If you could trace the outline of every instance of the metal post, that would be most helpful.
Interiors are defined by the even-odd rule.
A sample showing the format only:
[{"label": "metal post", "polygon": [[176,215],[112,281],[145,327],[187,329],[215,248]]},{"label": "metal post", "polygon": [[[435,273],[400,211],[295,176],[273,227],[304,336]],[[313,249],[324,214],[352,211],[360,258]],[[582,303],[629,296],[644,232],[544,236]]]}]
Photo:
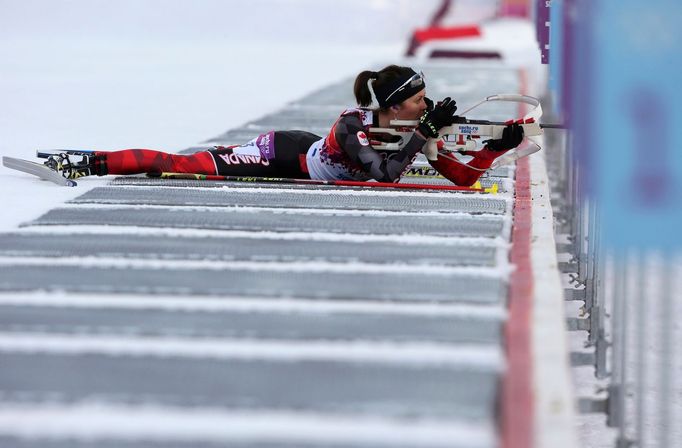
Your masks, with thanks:
[{"label": "metal post", "polygon": [[602,243],[599,213],[595,217],[597,221],[595,229],[595,247],[594,276],[592,292],[593,302],[593,307],[591,313],[593,325],[593,332],[590,336],[594,342],[595,350],[595,373],[596,377],[601,379],[607,377],[607,350],[609,345],[605,335],[605,288],[602,280],[605,273],[604,249]]},{"label": "metal post", "polygon": [[[562,164],[561,169],[561,178],[563,207],[562,216],[563,219],[561,231],[569,236],[571,245],[574,245],[574,239],[573,224],[575,205],[574,196],[574,168],[569,144],[570,140],[570,135],[562,135],[561,156],[560,163]],[[573,249],[568,251],[574,253]]]},{"label": "metal post", "polygon": [[598,334],[598,328],[600,311],[597,303],[595,303],[595,283],[598,246],[600,242],[598,223],[597,206],[595,200],[590,200],[590,209],[588,225],[587,254],[585,262],[586,269],[585,286],[585,310],[589,313],[590,325],[590,330],[588,334],[588,342],[590,346],[595,345]]},{"label": "metal post", "polygon": [[601,247],[598,249],[599,257],[596,263],[595,287],[594,288],[595,305],[593,308],[593,316],[592,320],[595,334],[594,339],[595,357],[594,362],[595,376],[600,379],[607,377],[606,365],[607,351],[609,344],[606,338],[605,319],[606,312],[604,300],[604,287],[602,284],[602,275],[604,275],[604,262],[602,258],[602,250]]},{"label": "metal post", "polygon": [[619,302],[618,324],[619,332],[619,347],[614,349],[620,353],[619,358],[619,365],[620,389],[616,406],[618,407],[618,429],[617,448],[626,448],[630,446],[631,442],[627,436],[626,398],[628,391],[628,321],[631,292],[628,283],[632,260],[630,258],[630,252],[625,252],[619,261],[620,267],[619,278],[615,279],[620,290],[620,295],[614,298]]},{"label": "metal post", "polygon": [[637,253],[636,280],[636,298],[637,302],[636,307],[637,311],[636,330],[636,379],[637,383],[636,390],[636,437],[638,442],[638,446],[642,448],[646,446],[646,439],[644,431],[644,421],[646,402],[645,395],[645,391],[647,380],[646,358],[648,329],[650,328],[648,315],[649,307],[645,302],[644,285],[646,278],[646,271],[648,263],[643,258],[645,254]]},{"label": "metal post", "polygon": [[579,184],[578,180],[579,176],[579,168],[574,162],[571,166],[571,186],[569,198],[571,199],[570,209],[573,213],[569,219],[570,226],[569,227],[569,233],[572,237],[573,249],[572,253],[577,257],[580,251],[580,238],[579,231],[582,211],[580,199]]},{"label": "metal post", "polygon": [[662,318],[661,327],[661,352],[659,369],[660,377],[660,394],[659,398],[660,432],[659,443],[661,448],[669,448],[671,440],[671,409],[674,395],[671,378],[671,371],[674,365],[672,347],[671,341],[673,337],[673,333],[672,329],[673,325],[672,318],[673,312],[672,289],[673,273],[672,264],[674,260],[663,258],[663,265],[661,271],[661,312]]},{"label": "metal post", "polygon": [[625,276],[626,272],[625,265],[625,261],[621,253],[617,253],[614,258],[614,289],[612,301],[613,306],[612,321],[613,334],[612,357],[612,371],[611,382],[609,386],[609,409],[607,423],[610,427],[623,428],[624,394],[623,386],[624,384],[624,333],[622,328],[624,312]]},{"label": "metal post", "polygon": [[579,227],[579,243],[578,276],[579,284],[586,285],[587,281],[587,264],[589,256],[589,243],[591,219],[592,219],[591,200],[587,198],[582,203],[581,208],[580,206],[581,212]]}]

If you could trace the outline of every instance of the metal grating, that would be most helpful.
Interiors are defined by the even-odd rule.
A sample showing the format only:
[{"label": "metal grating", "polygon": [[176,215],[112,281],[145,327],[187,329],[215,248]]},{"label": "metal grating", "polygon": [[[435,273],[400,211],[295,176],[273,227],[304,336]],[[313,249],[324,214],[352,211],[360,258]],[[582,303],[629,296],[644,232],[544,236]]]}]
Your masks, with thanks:
[{"label": "metal grating", "polygon": [[81,234],[15,234],[0,234],[0,255],[30,257],[98,257],[176,260],[269,261],[300,261],[359,262],[380,264],[393,263],[424,265],[460,266],[495,266],[497,251],[496,247],[479,243],[465,244],[415,244],[375,241],[335,241],[296,239],[230,237],[170,237],[166,235],[107,234],[103,235]]},{"label": "metal grating", "polygon": [[136,205],[145,204],[154,205],[217,206],[287,208],[297,208],[321,210],[330,209],[376,210],[418,212],[445,212],[502,214],[506,213],[506,200],[480,195],[447,193],[447,195],[411,194],[393,195],[369,192],[350,194],[340,190],[276,191],[270,189],[258,191],[246,191],[228,188],[206,191],[187,188],[132,188],[98,187],[69,202],[81,204],[90,203]]},{"label": "metal grating", "polygon": [[430,236],[475,236],[493,238],[501,234],[504,227],[504,220],[502,216],[481,216],[446,214],[423,215],[417,214],[404,215],[400,214],[362,215],[335,213],[331,211],[324,213],[308,213],[303,211],[296,213],[279,212],[270,210],[214,209],[209,211],[166,208],[139,208],[131,207],[109,208],[55,208],[27,225],[106,225],[231,230],[289,232],[317,232],[337,234],[386,235],[416,234]]},{"label": "metal grating", "polygon": [[[34,290],[100,293],[168,294],[258,297],[293,297],[315,299],[374,300],[387,301],[501,303],[506,291],[506,284],[498,278],[491,278],[475,273],[456,273],[445,275],[430,275],[426,272],[407,273],[402,271],[394,273],[305,271],[281,270],[269,270],[265,264],[260,270],[233,268],[210,269],[209,265],[203,269],[180,269],[169,267],[133,268],[114,265],[109,267],[55,266],[47,263],[42,265],[31,264],[23,265],[19,263],[2,267],[0,274],[0,291],[29,291]],[[35,271],[40,270],[41,276],[36,276]]]}]

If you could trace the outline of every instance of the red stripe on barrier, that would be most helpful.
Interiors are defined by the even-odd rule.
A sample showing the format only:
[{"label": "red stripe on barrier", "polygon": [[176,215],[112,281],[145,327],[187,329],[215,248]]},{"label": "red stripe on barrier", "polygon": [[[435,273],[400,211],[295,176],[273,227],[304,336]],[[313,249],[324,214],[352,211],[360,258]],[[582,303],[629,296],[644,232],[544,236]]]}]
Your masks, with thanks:
[{"label": "red stripe on barrier", "polygon": [[409,56],[414,56],[415,52],[422,44],[431,40],[446,39],[452,39],[470,37],[477,37],[481,35],[480,28],[474,24],[470,26],[450,27],[443,27],[433,26],[429,28],[416,30],[413,34],[406,55]]},{"label": "red stripe on barrier", "polygon": [[[507,370],[501,385],[500,416],[501,432],[501,444],[503,448],[529,448],[533,447],[534,419],[533,393],[532,384],[531,320],[534,286],[531,259],[532,217],[532,202],[530,182],[530,166],[528,157],[517,160],[515,188],[514,217],[512,232],[512,246],[510,258],[515,269],[511,276],[508,303],[508,320],[505,327]],[[521,71],[521,93],[527,92],[525,72]]]},{"label": "red stripe on barrier", "polygon": [[516,268],[510,278],[508,319],[505,329],[505,334],[507,361],[507,372],[502,383],[501,418],[502,448],[532,448],[533,396],[531,384],[532,366],[530,332],[530,317],[532,308],[533,286],[530,248],[532,229],[529,164],[527,158],[522,158],[517,162],[516,181],[516,195],[514,207],[514,220],[512,235],[511,261]]},{"label": "red stripe on barrier", "polygon": [[447,27],[434,27],[423,29],[419,29],[414,32],[414,36],[420,44],[431,40],[444,39],[452,39],[470,37],[479,37],[481,34],[479,27],[475,25],[469,25],[471,26]]}]

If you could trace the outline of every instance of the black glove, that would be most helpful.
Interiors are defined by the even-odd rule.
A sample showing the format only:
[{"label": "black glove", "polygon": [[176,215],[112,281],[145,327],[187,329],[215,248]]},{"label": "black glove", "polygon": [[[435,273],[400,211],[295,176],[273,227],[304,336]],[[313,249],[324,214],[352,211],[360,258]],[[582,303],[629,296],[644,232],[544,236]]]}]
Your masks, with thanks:
[{"label": "black glove", "polygon": [[487,145],[487,148],[493,151],[500,152],[506,151],[516,147],[521,143],[524,137],[524,132],[522,126],[519,124],[515,123],[506,126],[500,139],[490,139],[482,142]]},{"label": "black glove", "polygon": [[425,102],[427,107],[426,111],[430,111],[433,110],[434,106],[434,102],[429,98],[428,97],[424,97],[424,102]]},{"label": "black glove", "polygon": [[456,102],[447,97],[440,103],[434,106],[432,110],[425,112],[420,119],[417,128],[425,137],[438,138],[438,130],[453,123],[453,115],[457,109]]}]

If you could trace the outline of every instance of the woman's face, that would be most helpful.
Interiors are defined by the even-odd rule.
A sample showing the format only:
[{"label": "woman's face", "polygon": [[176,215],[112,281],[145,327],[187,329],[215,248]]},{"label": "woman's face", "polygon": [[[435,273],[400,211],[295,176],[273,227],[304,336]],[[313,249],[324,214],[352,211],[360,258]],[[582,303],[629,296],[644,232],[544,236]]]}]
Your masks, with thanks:
[{"label": "woman's face", "polygon": [[421,91],[399,104],[395,119],[402,120],[415,120],[420,118],[426,110],[427,106],[424,100],[425,96],[425,89],[422,89]]}]

